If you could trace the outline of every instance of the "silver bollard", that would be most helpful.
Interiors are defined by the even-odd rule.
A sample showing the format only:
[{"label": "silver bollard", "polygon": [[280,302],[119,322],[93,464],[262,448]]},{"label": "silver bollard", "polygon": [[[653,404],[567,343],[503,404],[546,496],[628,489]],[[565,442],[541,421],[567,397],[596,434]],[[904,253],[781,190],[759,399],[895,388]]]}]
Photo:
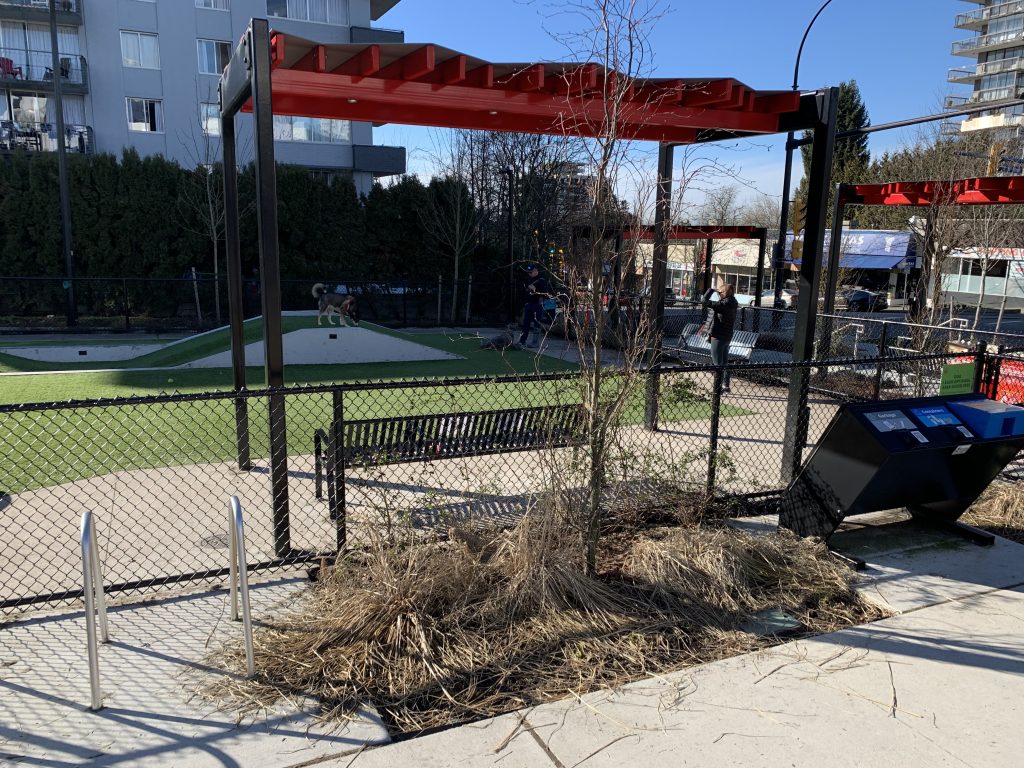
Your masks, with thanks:
[{"label": "silver bollard", "polygon": [[96,616],[98,612],[101,640],[104,644],[109,641],[109,635],[104,594],[102,585],[103,577],[92,511],[85,511],[82,516],[80,529],[86,626],[87,632],[87,648],[91,694],[90,710],[96,711],[103,708],[101,691],[97,641],[96,636]]},{"label": "silver bollard", "polygon": [[248,586],[247,565],[245,550],[243,513],[237,496],[231,496],[230,501],[229,524],[229,555],[230,559],[229,570],[230,585],[231,619],[237,621],[239,617],[238,605],[240,591],[247,674],[250,678],[255,674],[252,626]]}]

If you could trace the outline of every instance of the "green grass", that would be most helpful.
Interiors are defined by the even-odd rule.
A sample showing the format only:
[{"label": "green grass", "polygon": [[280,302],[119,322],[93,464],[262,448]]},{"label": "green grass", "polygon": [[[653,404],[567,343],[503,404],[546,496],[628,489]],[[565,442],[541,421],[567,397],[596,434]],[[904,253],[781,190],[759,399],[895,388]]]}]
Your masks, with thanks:
[{"label": "green grass", "polygon": [[[15,492],[56,485],[115,471],[233,460],[234,454],[234,401],[230,397],[216,400],[4,414],[0,446],[1,488]],[[575,366],[558,360],[518,351],[481,350],[477,337],[442,334],[406,334],[374,327],[379,331],[464,356],[457,360],[369,364],[289,366],[285,368],[287,384],[300,384],[523,374],[575,370]],[[485,382],[449,387],[377,389],[345,394],[346,419],[373,418],[413,414],[465,412],[580,402],[580,391],[573,380],[497,384]],[[178,392],[230,391],[232,383],[229,369],[173,369],[150,371],[121,369],[97,373],[61,373],[0,377],[0,403],[50,402]],[[286,398],[289,455],[312,454],[312,432],[330,423],[332,395],[305,393]],[[218,332],[182,345],[145,356],[168,365],[226,349],[227,333]],[[268,454],[266,401],[249,400],[251,447],[254,458]],[[672,406],[668,415],[674,422],[707,418],[711,407],[700,399]],[[624,413],[628,424],[642,421],[642,392],[637,392]],[[254,367],[246,370],[249,387],[263,386],[263,369]],[[286,331],[308,326],[309,318],[286,318]],[[246,326],[247,342],[256,340],[262,330],[257,322]],[[722,417],[747,414],[745,410],[725,404]]]}]

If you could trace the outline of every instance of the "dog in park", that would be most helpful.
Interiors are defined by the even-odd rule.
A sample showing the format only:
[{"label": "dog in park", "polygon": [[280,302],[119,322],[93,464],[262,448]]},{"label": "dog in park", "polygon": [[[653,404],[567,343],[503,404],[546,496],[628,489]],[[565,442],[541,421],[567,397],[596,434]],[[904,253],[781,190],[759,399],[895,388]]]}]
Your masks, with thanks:
[{"label": "dog in park", "polygon": [[320,327],[322,318],[326,316],[330,325],[335,325],[332,319],[332,312],[338,314],[342,325],[348,327],[348,319],[352,320],[353,324],[358,326],[360,321],[356,299],[350,295],[346,296],[335,292],[329,291],[323,283],[316,283],[312,289],[312,296],[318,300],[318,310],[317,323]]}]

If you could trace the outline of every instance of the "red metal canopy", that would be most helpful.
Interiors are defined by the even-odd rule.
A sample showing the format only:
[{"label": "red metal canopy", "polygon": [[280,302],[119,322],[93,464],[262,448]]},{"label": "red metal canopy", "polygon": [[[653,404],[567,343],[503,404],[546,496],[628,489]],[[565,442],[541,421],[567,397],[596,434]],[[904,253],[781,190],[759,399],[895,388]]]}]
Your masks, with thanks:
[{"label": "red metal canopy", "polygon": [[[274,113],[360,121],[595,137],[605,130],[605,94],[613,92],[622,75],[592,63],[491,63],[433,44],[322,44],[277,32],[272,33],[272,97]],[[798,120],[800,95],[792,91],[756,91],[731,78],[712,79],[632,79],[626,91],[616,131],[621,138],[678,143],[690,143],[725,137],[776,133],[789,128],[781,122]]]},{"label": "red metal canopy", "polygon": [[981,205],[1024,203],[1024,176],[1008,177],[985,177],[943,181],[896,182],[883,184],[845,185],[843,201],[847,204],[902,206],[928,206],[932,204]]}]

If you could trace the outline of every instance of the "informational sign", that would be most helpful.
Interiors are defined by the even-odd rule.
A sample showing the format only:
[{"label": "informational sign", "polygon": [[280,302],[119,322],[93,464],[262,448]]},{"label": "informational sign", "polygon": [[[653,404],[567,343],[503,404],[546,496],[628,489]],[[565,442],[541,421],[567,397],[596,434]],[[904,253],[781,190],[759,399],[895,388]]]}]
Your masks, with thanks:
[{"label": "informational sign", "polygon": [[946,425],[953,426],[960,425],[961,421],[944,406],[935,406],[931,407],[911,409],[912,413],[927,427],[946,426]]},{"label": "informational sign", "polygon": [[901,411],[880,411],[866,413],[864,414],[878,432],[886,432],[904,430],[913,430],[917,428],[916,424],[912,421]]},{"label": "informational sign", "polygon": [[941,374],[939,395],[971,394],[974,388],[975,363],[956,363],[944,366]]}]

